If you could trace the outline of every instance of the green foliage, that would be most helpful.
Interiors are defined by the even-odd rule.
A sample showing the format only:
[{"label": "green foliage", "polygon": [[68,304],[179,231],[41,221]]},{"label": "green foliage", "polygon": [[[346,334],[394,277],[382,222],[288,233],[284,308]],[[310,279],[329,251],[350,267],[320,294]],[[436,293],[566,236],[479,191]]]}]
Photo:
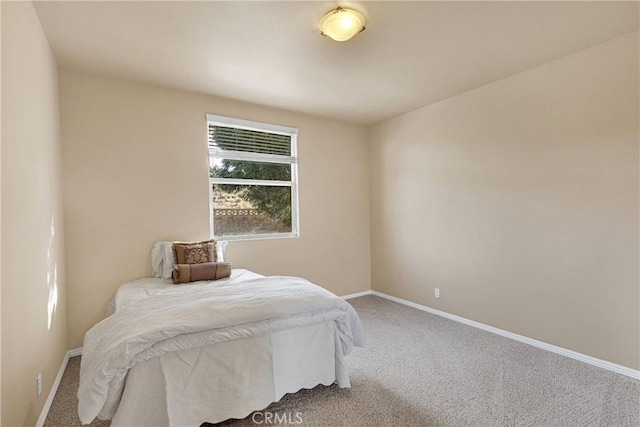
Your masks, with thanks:
[{"label": "green foliage", "polygon": [[[218,184],[217,188],[224,192],[231,193],[242,192],[244,199],[252,203],[259,212],[291,228],[291,187],[263,186],[222,185]],[[221,166],[210,167],[210,176],[216,178],[251,179],[291,181],[291,166],[287,164],[267,163],[233,160],[223,160]]]}]

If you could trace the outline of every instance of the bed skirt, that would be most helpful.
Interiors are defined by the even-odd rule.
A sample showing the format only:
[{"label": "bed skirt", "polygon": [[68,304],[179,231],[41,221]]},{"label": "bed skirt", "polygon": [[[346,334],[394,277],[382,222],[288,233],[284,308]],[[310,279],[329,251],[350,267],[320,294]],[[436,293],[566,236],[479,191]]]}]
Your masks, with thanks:
[{"label": "bed skirt", "polygon": [[[312,388],[320,384],[330,385],[336,382],[341,387],[350,387],[348,372],[335,322],[331,321],[272,333],[267,335],[219,343],[165,354],[135,365],[127,374],[126,383],[120,402],[112,419],[111,427],[126,426],[200,426],[203,422],[216,423],[232,418],[241,419],[258,410],[262,410],[288,393],[293,393],[304,388]],[[102,413],[99,418],[110,418]]]}]

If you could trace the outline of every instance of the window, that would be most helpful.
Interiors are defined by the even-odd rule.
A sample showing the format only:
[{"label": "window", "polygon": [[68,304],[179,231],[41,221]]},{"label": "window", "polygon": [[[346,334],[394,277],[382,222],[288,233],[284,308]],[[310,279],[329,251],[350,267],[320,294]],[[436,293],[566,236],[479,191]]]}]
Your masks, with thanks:
[{"label": "window", "polygon": [[298,237],[297,155],[296,150],[297,129],[212,115],[207,115],[209,158],[211,215],[212,236],[216,238],[239,239]]}]

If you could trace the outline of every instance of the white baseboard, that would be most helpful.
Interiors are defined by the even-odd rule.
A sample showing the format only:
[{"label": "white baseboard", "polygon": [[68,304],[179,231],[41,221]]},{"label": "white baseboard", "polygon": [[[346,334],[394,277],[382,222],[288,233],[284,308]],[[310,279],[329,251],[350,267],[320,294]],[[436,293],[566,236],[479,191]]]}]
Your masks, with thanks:
[{"label": "white baseboard", "polygon": [[346,300],[363,296],[369,295],[373,294],[371,290],[365,290],[367,291],[363,291],[346,295],[340,297]]},{"label": "white baseboard", "polygon": [[69,350],[68,353],[67,352],[69,358],[79,356],[82,354],[82,347],[78,348],[77,348]]},{"label": "white baseboard", "polygon": [[497,328],[459,316],[435,309],[376,291],[371,291],[371,294],[377,296],[423,311],[436,315],[461,323],[498,335],[564,356],[595,366],[627,376],[636,379],[640,379],[640,371],[570,350]]},{"label": "white baseboard", "polygon": [[41,427],[43,426],[47,416],[56,393],[60,383],[62,377],[65,371],[69,358],[69,352],[67,352],[64,357],[60,368],[53,383],[40,415],[36,423],[36,427]]}]

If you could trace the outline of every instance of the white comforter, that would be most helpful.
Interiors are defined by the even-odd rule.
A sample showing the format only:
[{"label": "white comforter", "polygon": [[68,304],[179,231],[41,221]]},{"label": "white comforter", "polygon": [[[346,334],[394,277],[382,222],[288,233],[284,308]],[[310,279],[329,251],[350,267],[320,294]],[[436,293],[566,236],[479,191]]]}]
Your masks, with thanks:
[{"label": "white comforter", "polygon": [[79,400],[78,413],[83,424],[88,424],[98,415],[102,418],[110,418],[117,408],[128,369],[136,364],[168,352],[183,350],[210,344],[271,333],[276,331],[335,320],[345,356],[351,352],[353,345],[362,345],[364,340],[362,327],[355,311],[346,301],[304,279],[292,277],[265,277],[243,270],[234,270],[234,274],[230,279],[214,282],[198,282],[194,284],[174,286],[160,279],[145,279],[123,285],[116,298],[113,314],[92,328],[85,336],[78,396]]}]

